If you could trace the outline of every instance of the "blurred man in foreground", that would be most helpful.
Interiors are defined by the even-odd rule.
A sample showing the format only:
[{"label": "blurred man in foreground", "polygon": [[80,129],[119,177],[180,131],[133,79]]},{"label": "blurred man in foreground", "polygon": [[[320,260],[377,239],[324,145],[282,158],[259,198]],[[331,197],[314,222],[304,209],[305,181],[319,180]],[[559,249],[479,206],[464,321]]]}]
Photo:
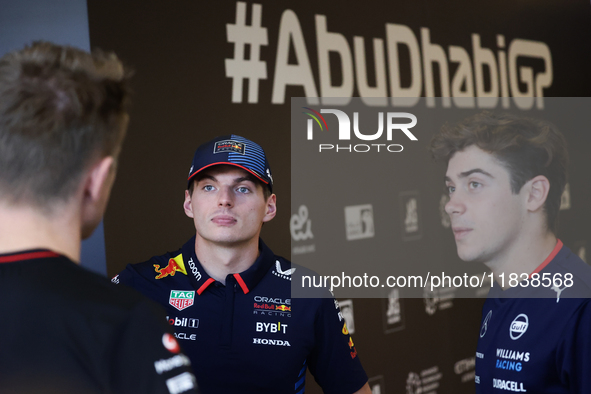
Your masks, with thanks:
[{"label": "blurred man in foreground", "polygon": [[134,291],[111,285],[108,280],[79,267],[81,240],[89,236],[101,220],[115,176],[117,159],[127,127],[128,77],[115,55],[98,52],[90,54],[74,48],[39,42],[20,51],[9,53],[0,59],[0,393],[194,393],[194,378],[188,368],[189,360],[181,354],[177,341],[167,330],[164,316],[157,306]]}]

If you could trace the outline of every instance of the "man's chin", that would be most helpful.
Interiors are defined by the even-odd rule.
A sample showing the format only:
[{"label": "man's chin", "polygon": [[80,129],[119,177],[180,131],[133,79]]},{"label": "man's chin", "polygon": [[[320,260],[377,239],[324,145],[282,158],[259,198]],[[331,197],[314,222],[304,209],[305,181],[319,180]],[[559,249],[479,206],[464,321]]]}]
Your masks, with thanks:
[{"label": "man's chin", "polygon": [[478,262],[480,261],[477,255],[470,251],[465,248],[466,247],[457,246],[457,252],[458,256],[462,261],[467,262]]}]

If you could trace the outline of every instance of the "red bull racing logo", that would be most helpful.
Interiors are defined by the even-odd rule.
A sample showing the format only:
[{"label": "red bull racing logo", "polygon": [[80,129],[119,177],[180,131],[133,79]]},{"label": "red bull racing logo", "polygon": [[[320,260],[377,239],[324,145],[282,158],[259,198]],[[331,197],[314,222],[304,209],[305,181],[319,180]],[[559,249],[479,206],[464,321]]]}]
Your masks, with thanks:
[{"label": "red bull racing logo", "polygon": [[257,315],[278,316],[287,317],[291,317],[292,308],[291,303],[291,299],[287,298],[286,299],[255,295],[254,298],[254,309],[253,314]]},{"label": "red bull racing logo", "polygon": [[214,150],[214,154],[218,153],[231,152],[235,152],[241,154],[245,154],[245,144],[237,141],[231,140],[225,140],[223,141],[219,141],[215,143]]},{"label": "red bull racing logo", "polygon": [[195,291],[171,290],[169,301],[169,304],[176,308],[178,311],[188,308],[194,304]]},{"label": "red bull racing logo", "polygon": [[160,265],[154,264],[155,271],[160,275],[156,275],[155,279],[161,279],[167,276],[174,276],[177,271],[187,275],[187,273],[182,260],[182,254],[180,254],[174,258],[170,259],[167,266],[161,269],[160,270]]}]

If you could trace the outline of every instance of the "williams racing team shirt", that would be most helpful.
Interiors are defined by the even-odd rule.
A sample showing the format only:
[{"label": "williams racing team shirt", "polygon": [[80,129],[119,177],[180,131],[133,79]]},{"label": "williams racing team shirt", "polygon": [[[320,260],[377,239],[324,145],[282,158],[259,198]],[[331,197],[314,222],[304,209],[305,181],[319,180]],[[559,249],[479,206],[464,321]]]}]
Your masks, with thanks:
[{"label": "williams racing team shirt", "polygon": [[325,393],[354,393],[367,382],[367,377],[360,363],[355,346],[340,312],[337,301],[332,298],[291,299],[291,277],[295,270],[305,271],[303,267],[293,267],[289,261],[275,255],[263,242],[259,242],[260,255],[252,266],[244,272],[227,276],[225,285],[208,276],[196,257],[194,236],[178,251],[155,257],[144,263],[129,265],[112,280],[133,287],[164,306],[167,310],[169,323],[173,325],[184,352],[190,357],[201,393],[273,393],[304,393],[306,369],[310,370]]},{"label": "williams racing team shirt", "polygon": [[566,274],[573,274],[573,286],[568,287],[558,282],[551,286],[540,286],[514,287],[503,291],[497,283],[492,287],[483,308],[483,315],[476,355],[476,393],[506,393],[510,392],[525,393],[591,393],[591,304],[589,298],[591,294],[591,268],[559,241],[554,250],[536,271],[543,277],[560,277],[564,280]]}]

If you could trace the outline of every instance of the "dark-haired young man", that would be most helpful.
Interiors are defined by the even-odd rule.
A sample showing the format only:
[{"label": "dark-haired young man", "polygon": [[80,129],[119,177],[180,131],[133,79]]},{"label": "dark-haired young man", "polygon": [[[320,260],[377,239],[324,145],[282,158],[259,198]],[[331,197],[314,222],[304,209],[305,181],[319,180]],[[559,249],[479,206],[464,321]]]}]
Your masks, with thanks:
[{"label": "dark-haired young man", "polygon": [[495,281],[483,308],[483,316],[476,355],[476,393],[520,392],[537,393],[591,393],[591,305],[591,268],[556,238],[556,224],[562,193],[566,184],[567,150],[563,135],[552,125],[546,122],[513,116],[481,113],[452,126],[446,126],[431,140],[431,150],[435,158],[447,161],[446,184],[451,198],[445,209],[450,216],[458,254],[462,260],[482,262],[492,270]]},{"label": "dark-haired young man", "polygon": [[188,188],[185,192],[184,211],[194,222],[196,235],[175,252],[155,257],[144,263],[130,265],[113,280],[132,286],[165,306],[169,314],[169,323],[175,326],[176,335],[194,365],[200,388],[204,393],[245,393],[260,394],[303,393],[305,389],[305,375],[308,367],[325,393],[370,393],[366,375],[362,368],[355,348],[335,300],[329,298],[291,299],[291,275],[303,267],[293,267],[289,261],[274,254],[259,237],[262,224],[273,219],[276,213],[276,196],[272,193],[273,181],[265,153],[258,144],[235,134],[217,138],[200,146],[195,153],[188,179]]},{"label": "dark-haired young man", "polygon": [[114,286],[106,279],[79,267],[81,239],[89,236],[102,218],[114,179],[117,159],[127,127],[128,76],[114,54],[96,52],[90,54],[74,48],[39,42],[21,50],[10,53],[0,59],[0,392],[4,394],[61,393],[193,393],[195,385],[187,357],[181,354],[178,344],[164,321],[164,316],[158,305],[131,290]]}]

